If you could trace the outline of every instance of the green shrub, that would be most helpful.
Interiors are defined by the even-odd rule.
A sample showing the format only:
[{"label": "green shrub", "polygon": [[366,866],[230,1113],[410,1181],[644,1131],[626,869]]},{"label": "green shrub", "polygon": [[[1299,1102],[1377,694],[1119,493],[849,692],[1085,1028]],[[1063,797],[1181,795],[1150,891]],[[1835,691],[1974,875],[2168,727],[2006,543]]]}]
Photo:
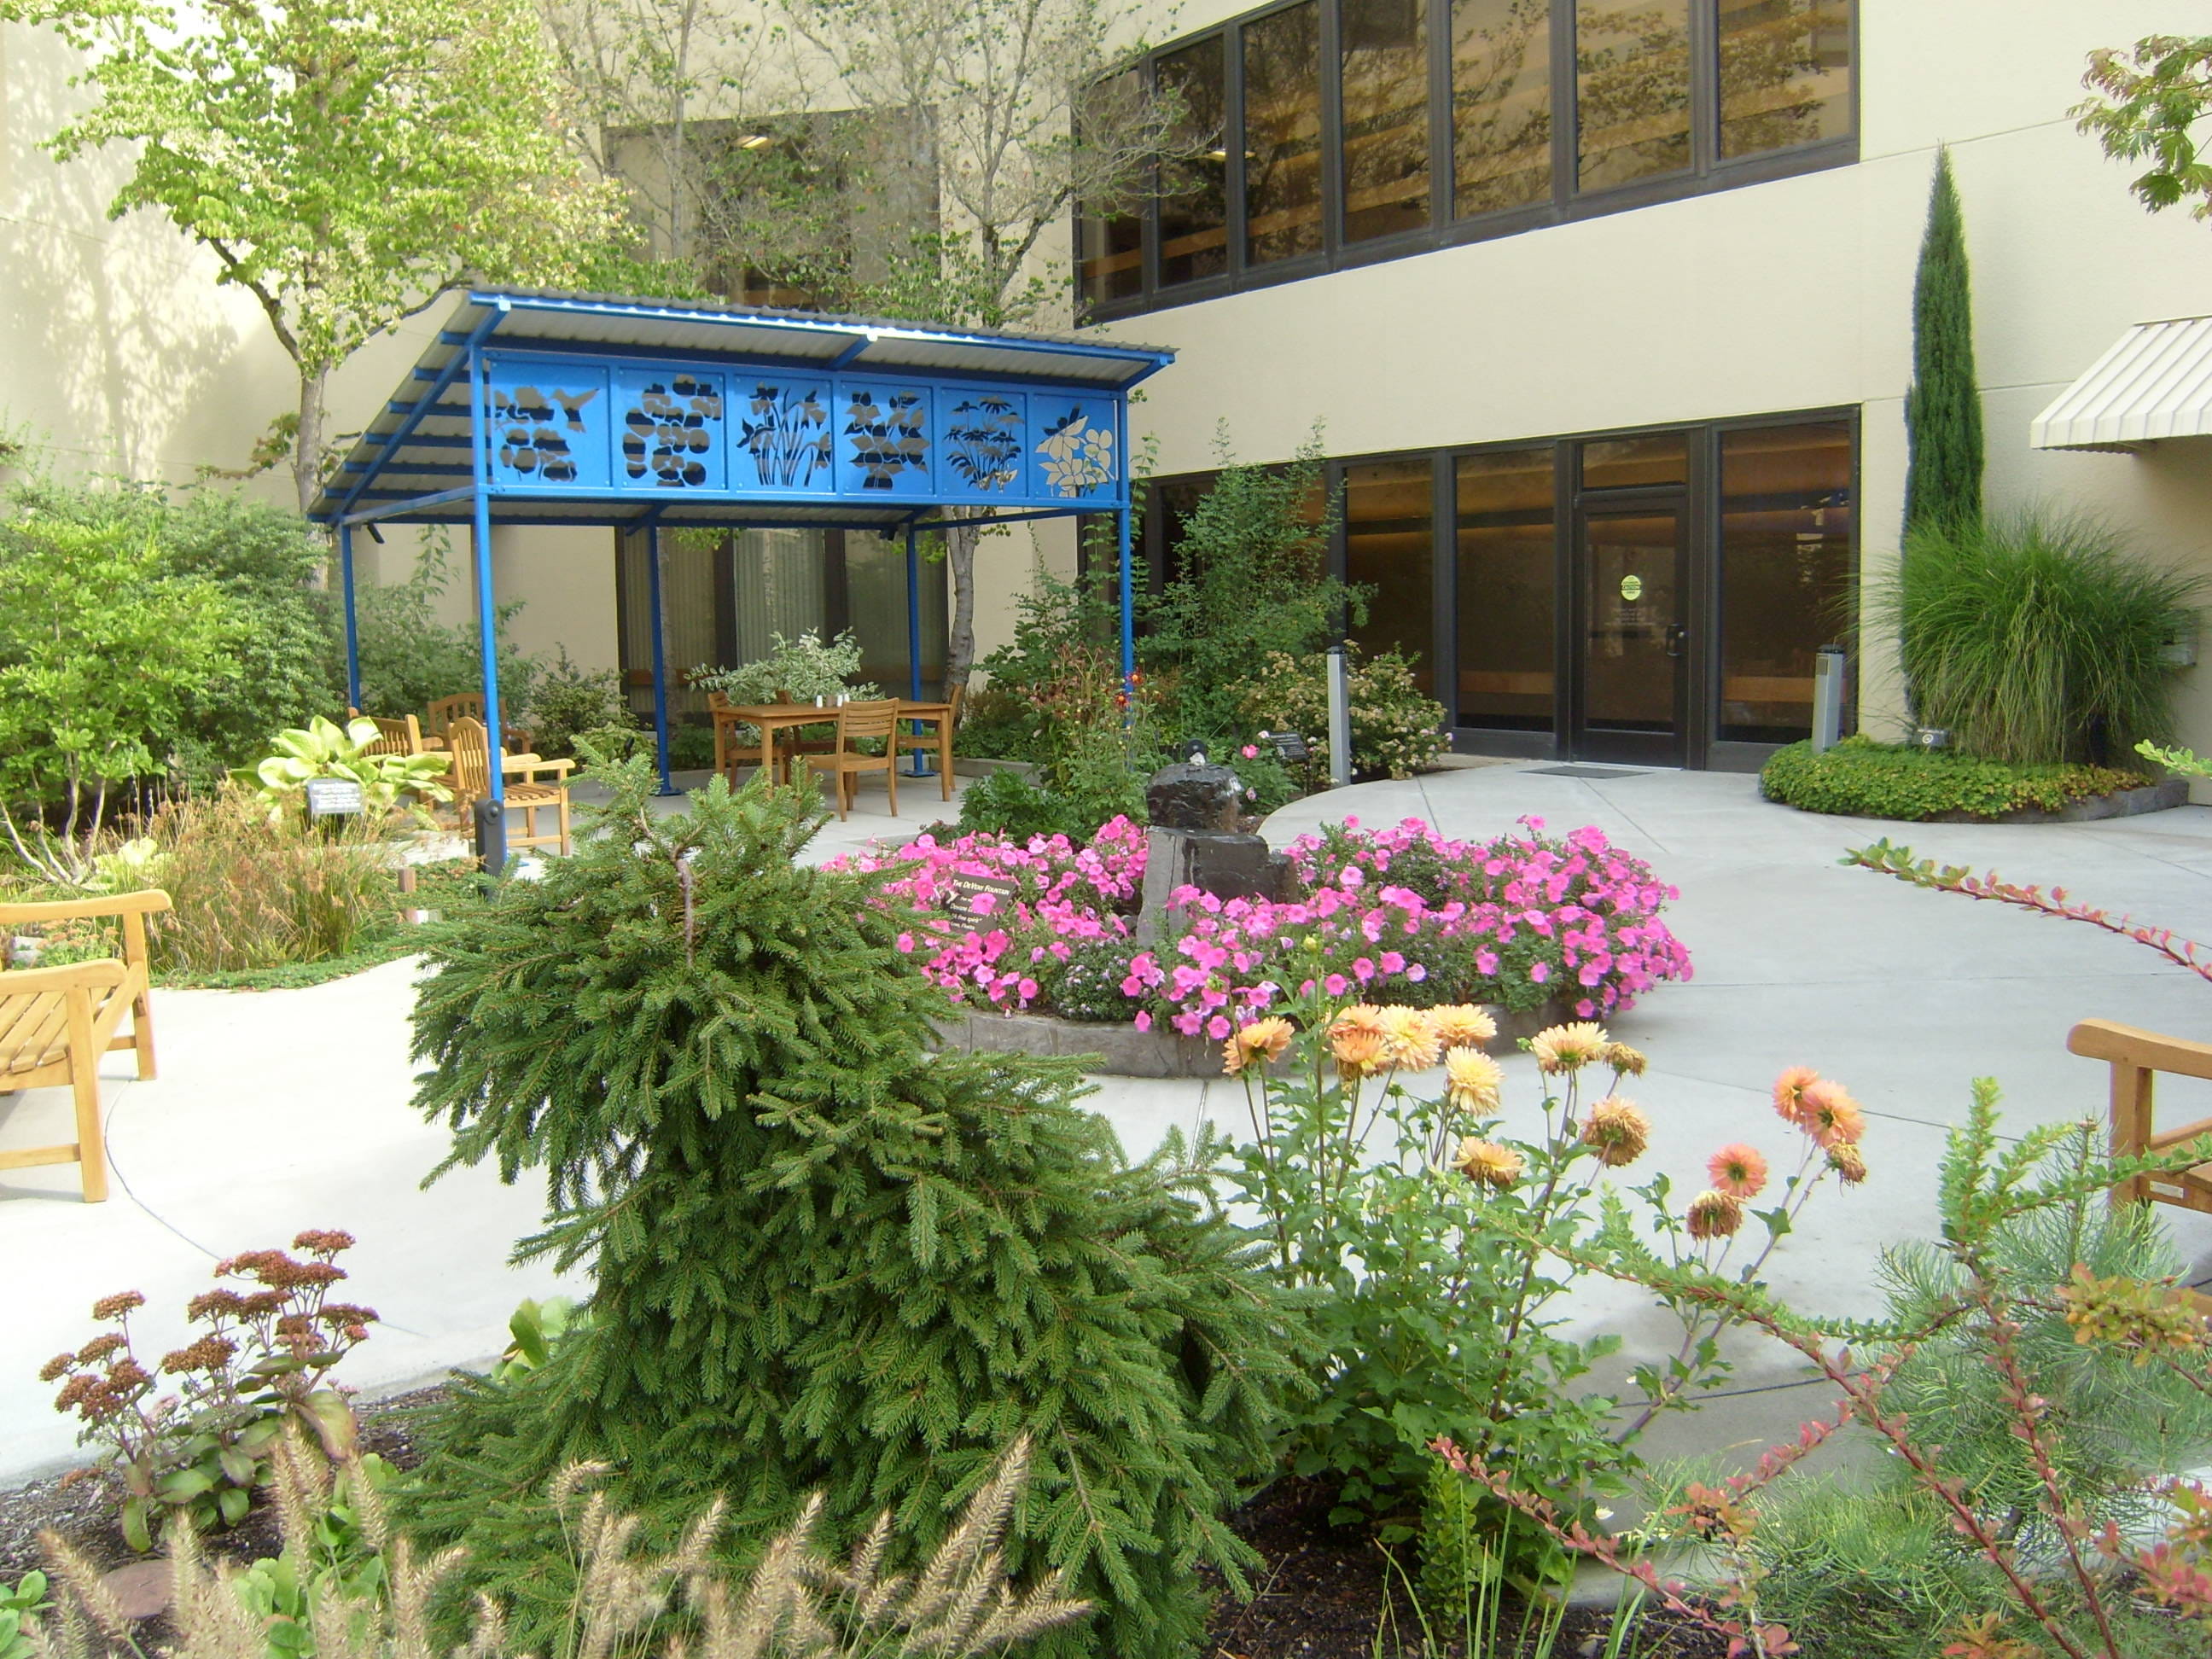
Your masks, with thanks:
[{"label": "green shrub", "polygon": [[[1364,659],[1354,647],[1347,647],[1347,679],[1353,770],[1357,775],[1407,778],[1432,763],[1444,748],[1445,709],[1419,691],[1409,660],[1394,651]],[[1290,730],[1306,737],[1311,757],[1304,766],[1311,787],[1326,787],[1330,773],[1326,657],[1277,653],[1266,658],[1263,674],[1246,689],[1245,724],[1252,729]]]},{"label": "green shrub", "polygon": [[416,1054],[429,1062],[417,1103],[455,1134],[447,1168],[482,1163],[546,1172],[549,1224],[520,1254],[591,1265],[592,1320],[510,1386],[465,1386],[434,1421],[413,1510],[434,1536],[467,1543],[475,1585],[514,1599],[517,1640],[543,1652],[575,1582],[558,1525],[530,1495],[578,1456],[611,1462],[617,1499],[644,1515],[644,1539],[667,1540],[710,1492],[726,1492],[737,1544],[755,1550],[810,1488],[821,1490],[824,1531],[850,1540],[887,1508],[908,1548],[926,1555],[1011,1441],[1033,1437],[1033,1486],[1004,1538],[1006,1569],[1018,1577],[1059,1567],[1099,1616],[1046,1644],[1137,1659],[1180,1659],[1201,1637],[1209,1600],[1196,1570],[1210,1562],[1237,1586],[1252,1558],[1220,1517],[1274,1455],[1286,1316],[1241,1233],[1200,1195],[1212,1146],[1131,1167],[1102,1120],[1079,1108],[1074,1066],[1028,1056],[936,1054],[933,1024],[951,1006],[896,947],[906,919],[870,898],[882,878],[794,863],[823,818],[812,797],[757,779],[733,796],[719,781],[672,818],[648,811],[649,770],[639,761],[606,772],[616,796],[541,881],[506,884],[469,923],[434,933],[416,1012]]},{"label": "green shrub", "polygon": [[1944,518],[1920,525],[1909,532],[1896,572],[1870,590],[1869,619],[1899,639],[1902,668],[1921,724],[1948,731],[1957,750],[2014,764],[2106,760],[2127,753],[2138,740],[2168,736],[2172,671],[2163,648],[2196,628],[2202,580],[2162,567],[2134,552],[2117,533],[2087,519],[2028,511],[1981,522]]},{"label": "green shrub", "polygon": [[2054,812],[2075,801],[2149,784],[2152,780],[2138,772],[2072,763],[2011,764],[1952,751],[1883,744],[1857,735],[1816,755],[1808,742],[1778,750],[1761,770],[1761,790],[1765,798],[1816,812],[1917,821],[1956,815],[1988,819],[2027,808]]},{"label": "green shrub", "polygon": [[[356,627],[363,714],[392,717],[423,711],[433,700],[482,690],[483,668],[474,620],[456,626],[440,620],[439,602],[450,580],[449,557],[441,532],[433,533],[404,582],[361,586],[356,592]],[[506,638],[507,626],[523,606],[516,600],[497,608],[498,672],[503,720],[511,725],[527,725],[541,665],[538,659],[519,651]]]},{"label": "green shrub", "polygon": [[575,757],[575,738],[582,733],[638,727],[617,670],[587,671],[575,665],[562,647],[540,676],[535,687],[529,727],[533,751],[550,759]]},{"label": "green shrub", "polygon": [[1082,826],[1075,822],[1077,815],[1065,799],[1011,770],[1000,770],[969,782],[961,793],[957,829],[961,834],[992,832],[1023,842],[1036,836],[1065,834],[1076,840],[1088,835],[1097,825]]},{"label": "green shrub", "polygon": [[862,660],[861,647],[849,628],[825,643],[814,630],[804,631],[794,640],[778,633],[770,634],[773,645],[769,655],[737,667],[691,671],[689,682],[703,691],[720,691],[738,705],[766,704],[785,693],[794,702],[831,701],[840,696],[861,702],[882,697],[879,687],[859,678]]}]

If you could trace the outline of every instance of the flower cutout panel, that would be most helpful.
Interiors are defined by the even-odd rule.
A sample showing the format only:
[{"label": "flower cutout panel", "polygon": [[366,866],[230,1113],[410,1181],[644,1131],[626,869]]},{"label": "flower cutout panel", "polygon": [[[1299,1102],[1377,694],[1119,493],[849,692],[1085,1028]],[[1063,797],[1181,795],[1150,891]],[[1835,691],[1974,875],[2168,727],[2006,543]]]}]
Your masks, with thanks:
[{"label": "flower cutout panel", "polygon": [[725,488],[726,461],[724,440],[726,421],[722,375],[679,370],[669,371],[621,370],[615,378],[621,416],[618,482],[622,487],[683,492],[717,491]]},{"label": "flower cutout panel", "polygon": [[505,487],[605,489],[610,483],[612,418],[606,369],[597,366],[571,367],[551,362],[494,361],[488,365],[488,407],[494,485]]},{"label": "flower cutout panel", "polygon": [[1024,495],[1027,398],[1024,393],[986,388],[940,387],[936,391],[938,464],[942,495],[989,499]]},{"label": "flower cutout panel", "polygon": [[929,497],[932,483],[931,390],[926,386],[841,380],[836,410],[838,466],[837,484],[841,493],[863,496]]},{"label": "flower cutout panel", "polygon": [[838,404],[827,381],[766,378],[738,381],[732,449],[735,487],[740,490],[827,491],[831,488],[835,449],[834,420]]},{"label": "flower cutout panel", "polygon": [[1032,396],[1031,489],[1035,495],[1057,500],[1114,497],[1121,468],[1113,404],[1107,400],[1041,395]]}]

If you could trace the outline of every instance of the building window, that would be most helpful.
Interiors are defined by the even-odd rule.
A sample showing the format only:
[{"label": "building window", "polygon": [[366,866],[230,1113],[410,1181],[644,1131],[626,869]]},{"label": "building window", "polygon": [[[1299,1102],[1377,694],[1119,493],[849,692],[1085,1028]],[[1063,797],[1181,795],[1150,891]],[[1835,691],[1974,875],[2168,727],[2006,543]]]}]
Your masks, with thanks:
[{"label": "building window", "polygon": [[1076,248],[1083,297],[1091,316],[1121,315],[1382,257],[1394,257],[1854,161],[1853,0],[1302,0],[1231,21],[1217,32],[1152,55],[1100,85],[1102,94],[1133,84],[1172,107],[1178,121],[1150,204],[1094,204],[1077,213]]},{"label": "building window", "polygon": [[[1144,217],[1142,203],[1115,202],[1098,204],[1097,211],[1079,220],[1078,272],[1082,297],[1088,305],[1106,304],[1141,294],[1144,285]],[[1098,84],[1078,117],[1079,124],[1088,116],[1106,123],[1139,103],[1146,95],[1142,72],[1132,69]]]},{"label": "building window", "polygon": [[1453,46],[1449,119],[1454,168],[1453,214],[1463,219],[1550,201],[1553,192],[1550,0],[1456,0],[1451,8]]},{"label": "building window", "polygon": [[1423,693],[1434,696],[1433,562],[1434,519],[1431,461],[1423,459],[1349,465],[1343,472],[1345,580],[1367,591],[1367,620],[1350,629],[1352,639],[1369,655],[1395,650],[1407,657]]},{"label": "building window", "polygon": [[1243,27],[1243,70],[1245,261],[1254,266],[1320,252],[1323,247],[1319,0],[1303,1]]},{"label": "building window", "polygon": [[1555,724],[1555,451],[1552,445],[1462,455],[1455,465],[1457,697],[1448,703],[1459,726],[1551,732]]},{"label": "building window", "polygon": [[1811,736],[1814,653],[1822,642],[1838,636],[1846,627],[1853,568],[1852,434],[1848,423],[1833,422],[1724,431],[1721,438],[1719,607],[1720,738],[1724,740],[1778,744]]},{"label": "building window", "polygon": [[1421,0],[1376,0],[1343,11],[1340,21],[1341,188],[1346,242],[1358,242],[1426,227],[1431,216],[1428,46],[1425,9]]},{"label": "building window", "polygon": [[1227,150],[1224,146],[1227,101],[1224,66],[1224,37],[1215,36],[1157,59],[1156,82],[1175,99],[1179,111],[1178,131],[1170,143],[1189,153],[1186,159],[1164,167],[1157,215],[1159,285],[1165,288],[1223,275],[1228,271]]}]

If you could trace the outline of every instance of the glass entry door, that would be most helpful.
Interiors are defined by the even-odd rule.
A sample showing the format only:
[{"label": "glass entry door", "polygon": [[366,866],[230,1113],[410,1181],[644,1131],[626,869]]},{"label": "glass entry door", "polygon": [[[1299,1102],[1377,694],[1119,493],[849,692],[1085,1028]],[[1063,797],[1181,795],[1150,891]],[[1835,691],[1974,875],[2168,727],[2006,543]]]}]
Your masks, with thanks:
[{"label": "glass entry door", "polygon": [[1575,564],[1579,635],[1573,753],[1577,758],[1679,767],[1686,763],[1688,634],[1684,601],[1684,507],[1677,502],[1584,511],[1577,526]]}]

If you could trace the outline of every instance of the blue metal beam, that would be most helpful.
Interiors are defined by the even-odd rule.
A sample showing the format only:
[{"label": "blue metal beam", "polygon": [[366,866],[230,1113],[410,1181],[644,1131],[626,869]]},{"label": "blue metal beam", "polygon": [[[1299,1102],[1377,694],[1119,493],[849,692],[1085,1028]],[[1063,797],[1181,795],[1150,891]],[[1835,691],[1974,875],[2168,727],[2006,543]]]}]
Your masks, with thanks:
[{"label": "blue metal beam", "polygon": [[483,472],[488,469],[489,436],[483,417],[484,392],[481,344],[468,349],[471,421],[478,476],[473,493],[473,540],[477,569],[479,646],[484,704],[489,799],[493,802],[498,858],[487,847],[486,861],[496,867],[504,859],[504,789],[501,726],[496,658],[498,620],[492,557],[490,495],[483,483]]},{"label": "blue metal beam", "polygon": [[337,530],[341,568],[349,707],[359,710],[362,702],[358,634],[351,524],[341,522]]},{"label": "blue metal beam", "polygon": [[[829,359],[781,358],[759,354],[721,352],[708,349],[682,349],[502,335],[496,343],[499,351],[525,356],[572,357],[620,366],[623,362],[769,372],[785,377],[849,373],[877,380],[915,380],[928,385],[946,383],[1000,385],[1022,389],[1060,391],[1071,395],[1111,398],[1120,395],[1122,381],[1088,381],[1061,375],[909,365],[859,365],[844,369],[845,356]],[[432,372],[420,368],[412,372],[418,378],[428,378]]]},{"label": "blue metal beam", "polygon": [[939,520],[921,520],[921,528],[931,530],[968,526],[988,526],[1087,514],[1112,510],[1113,502],[1094,502],[1064,507],[1030,510],[993,516]]},{"label": "blue metal beam", "polygon": [[[473,374],[476,350],[483,340],[493,334],[507,313],[504,302],[495,305],[489,314],[477,324],[464,349],[457,349],[412,409],[402,411],[395,406],[392,411],[404,413],[401,424],[385,438],[380,449],[360,483],[366,483],[431,410],[460,370],[466,368]],[[359,483],[341,504],[341,514],[350,510],[361,490]]]},{"label": "blue metal beam", "polygon": [[388,501],[388,504],[343,514],[337,521],[342,526],[392,520],[397,514],[421,510],[442,504],[468,499],[478,494],[476,485],[467,485],[425,495],[416,495],[397,492],[362,492],[368,500]]}]

